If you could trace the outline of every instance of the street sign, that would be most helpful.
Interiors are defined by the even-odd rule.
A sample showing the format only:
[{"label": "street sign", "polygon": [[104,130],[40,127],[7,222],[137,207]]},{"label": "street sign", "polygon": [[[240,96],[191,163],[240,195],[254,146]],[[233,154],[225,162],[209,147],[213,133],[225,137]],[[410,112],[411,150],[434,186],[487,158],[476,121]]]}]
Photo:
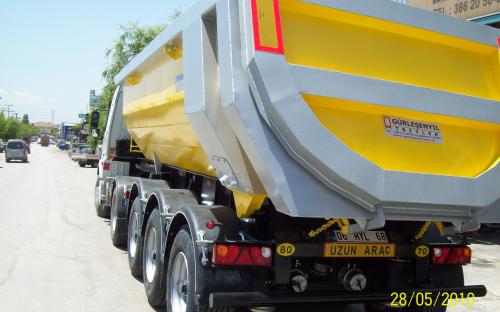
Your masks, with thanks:
[{"label": "street sign", "polygon": [[83,113],[79,113],[79,118],[84,119],[88,118],[87,117],[87,114]]}]

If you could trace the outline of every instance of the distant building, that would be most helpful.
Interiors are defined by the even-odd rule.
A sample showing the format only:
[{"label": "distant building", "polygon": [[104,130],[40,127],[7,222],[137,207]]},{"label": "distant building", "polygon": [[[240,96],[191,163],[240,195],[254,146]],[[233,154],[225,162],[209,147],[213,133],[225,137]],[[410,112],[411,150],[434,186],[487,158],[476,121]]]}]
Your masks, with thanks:
[{"label": "distant building", "polygon": [[58,128],[58,125],[56,124],[45,122],[37,122],[33,123],[33,125],[38,131],[40,135],[46,135],[50,134],[53,130]]},{"label": "distant building", "polygon": [[62,122],[60,128],[60,136],[62,140],[67,141],[72,141],[72,140],[74,136],[74,130],[73,132],[74,123],[72,123]]}]

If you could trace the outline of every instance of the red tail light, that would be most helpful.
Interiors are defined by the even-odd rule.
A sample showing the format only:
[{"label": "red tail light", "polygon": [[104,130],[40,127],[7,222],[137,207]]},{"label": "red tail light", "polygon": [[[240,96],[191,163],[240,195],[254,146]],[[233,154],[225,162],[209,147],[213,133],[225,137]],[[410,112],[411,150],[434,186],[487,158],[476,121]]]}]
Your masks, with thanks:
[{"label": "red tail light", "polygon": [[469,264],[471,261],[472,250],[468,247],[434,247],[432,255],[432,264]]},{"label": "red tail light", "polygon": [[110,163],[108,162],[103,162],[103,171],[109,171],[110,169]]},{"label": "red tail light", "polygon": [[212,262],[216,265],[252,266],[270,266],[272,263],[272,249],[268,246],[254,246],[230,244],[215,244],[213,248]]}]

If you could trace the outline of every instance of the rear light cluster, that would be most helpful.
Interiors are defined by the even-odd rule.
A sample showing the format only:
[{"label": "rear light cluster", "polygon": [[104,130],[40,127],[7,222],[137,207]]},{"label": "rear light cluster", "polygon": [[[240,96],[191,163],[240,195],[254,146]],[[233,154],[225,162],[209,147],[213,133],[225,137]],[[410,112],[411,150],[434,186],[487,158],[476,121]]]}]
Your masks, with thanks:
[{"label": "rear light cluster", "polygon": [[471,263],[471,258],[472,252],[469,247],[434,247],[432,255],[432,264],[467,264]]},{"label": "rear light cluster", "polygon": [[110,169],[110,165],[112,165],[108,162],[103,162],[103,170],[105,171],[109,171]]},{"label": "rear light cluster", "polygon": [[272,249],[268,246],[243,245],[233,244],[214,244],[213,250],[212,261],[214,265],[218,265],[225,266],[223,265],[244,266],[270,266],[272,263]]}]

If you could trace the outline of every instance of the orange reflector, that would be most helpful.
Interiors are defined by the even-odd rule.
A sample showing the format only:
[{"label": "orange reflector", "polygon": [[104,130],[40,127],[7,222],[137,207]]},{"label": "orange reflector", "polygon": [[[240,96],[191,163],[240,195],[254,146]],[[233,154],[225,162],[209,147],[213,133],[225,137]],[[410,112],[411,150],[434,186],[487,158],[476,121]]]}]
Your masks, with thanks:
[{"label": "orange reflector", "polygon": [[216,252],[217,255],[221,257],[226,257],[229,251],[229,248],[225,245],[217,245]]}]

